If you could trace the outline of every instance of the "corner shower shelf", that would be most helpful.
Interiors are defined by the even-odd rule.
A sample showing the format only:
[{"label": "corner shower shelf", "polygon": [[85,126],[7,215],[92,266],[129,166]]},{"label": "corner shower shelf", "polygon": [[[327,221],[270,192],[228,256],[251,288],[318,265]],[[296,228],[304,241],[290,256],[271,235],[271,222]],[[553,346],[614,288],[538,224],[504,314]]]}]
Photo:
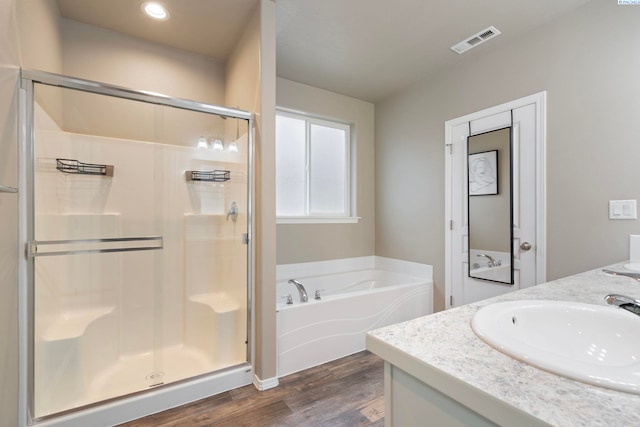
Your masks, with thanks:
[{"label": "corner shower shelf", "polygon": [[224,170],[215,170],[211,171],[186,171],[185,173],[187,181],[193,181],[216,182],[224,182],[230,180],[230,171]]},{"label": "corner shower shelf", "polygon": [[114,165],[94,164],[79,162],[78,160],[57,158],[56,161],[56,169],[64,173],[69,174],[97,175],[113,177],[114,171]]}]

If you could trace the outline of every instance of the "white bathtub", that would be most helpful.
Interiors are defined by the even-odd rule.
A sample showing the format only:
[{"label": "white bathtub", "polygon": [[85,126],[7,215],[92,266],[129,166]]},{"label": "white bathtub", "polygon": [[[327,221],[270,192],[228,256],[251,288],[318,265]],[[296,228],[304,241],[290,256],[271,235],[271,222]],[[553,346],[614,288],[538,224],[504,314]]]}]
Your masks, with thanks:
[{"label": "white bathtub", "polygon": [[509,283],[511,280],[511,266],[509,264],[505,264],[495,267],[482,267],[470,270],[470,277],[475,278],[479,278],[497,282],[505,283]]},{"label": "white bathtub", "polygon": [[[363,257],[343,260],[278,266],[277,296],[278,376],[280,377],[364,350],[365,346],[365,332],[373,329],[433,313],[432,266],[378,257]],[[287,283],[290,278],[301,282],[306,289],[309,299],[308,303],[301,303],[298,291],[294,285]],[[285,304],[288,294],[293,298],[293,304]],[[321,300],[315,300],[316,289],[320,292]]]}]

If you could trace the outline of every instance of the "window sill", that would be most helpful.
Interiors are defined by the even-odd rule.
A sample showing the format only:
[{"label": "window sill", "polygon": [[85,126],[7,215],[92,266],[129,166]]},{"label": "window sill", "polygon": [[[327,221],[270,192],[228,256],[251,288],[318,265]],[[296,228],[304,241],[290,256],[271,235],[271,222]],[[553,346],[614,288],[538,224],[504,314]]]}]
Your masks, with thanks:
[{"label": "window sill", "polygon": [[319,224],[342,223],[358,223],[361,217],[276,217],[276,224]]}]

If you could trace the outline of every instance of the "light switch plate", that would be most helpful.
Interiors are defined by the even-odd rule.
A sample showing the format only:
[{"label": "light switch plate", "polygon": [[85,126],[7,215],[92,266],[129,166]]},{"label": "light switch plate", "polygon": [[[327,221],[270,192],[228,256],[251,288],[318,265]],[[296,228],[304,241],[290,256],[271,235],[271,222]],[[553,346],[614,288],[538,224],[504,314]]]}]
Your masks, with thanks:
[{"label": "light switch plate", "polygon": [[609,219],[637,219],[637,200],[609,200]]}]

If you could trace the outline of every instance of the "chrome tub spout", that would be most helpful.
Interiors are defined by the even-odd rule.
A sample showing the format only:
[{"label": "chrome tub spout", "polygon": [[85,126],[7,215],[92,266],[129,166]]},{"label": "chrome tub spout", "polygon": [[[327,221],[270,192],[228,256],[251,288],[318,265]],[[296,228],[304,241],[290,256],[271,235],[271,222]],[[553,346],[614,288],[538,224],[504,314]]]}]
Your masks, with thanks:
[{"label": "chrome tub spout", "polygon": [[482,253],[477,254],[478,257],[484,257],[488,259],[491,267],[496,267],[500,265],[501,263],[497,261],[492,257],[489,255]]},{"label": "chrome tub spout", "polygon": [[306,290],[302,284],[302,283],[295,279],[292,279],[288,281],[288,283],[293,284],[297,289],[299,293],[300,297],[300,302],[304,302],[303,303],[308,301],[308,298]]}]

